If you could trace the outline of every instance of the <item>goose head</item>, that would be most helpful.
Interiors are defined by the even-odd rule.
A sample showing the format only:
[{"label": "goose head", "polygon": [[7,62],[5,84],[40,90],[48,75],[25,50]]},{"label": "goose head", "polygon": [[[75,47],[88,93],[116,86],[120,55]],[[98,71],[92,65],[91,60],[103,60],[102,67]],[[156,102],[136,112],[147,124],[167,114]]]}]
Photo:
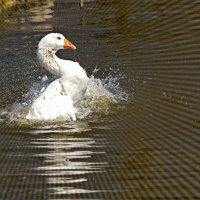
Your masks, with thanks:
[{"label": "goose head", "polygon": [[38,47],[41,48],[46,48],[54,51],[58,51],[60,49],[70,49],[75,50],[76,48],[76,46],[74,45],[67,39],[61,34],[59,33],[50,33],[48,34],[44,37],[43,37],[39,43]]}]

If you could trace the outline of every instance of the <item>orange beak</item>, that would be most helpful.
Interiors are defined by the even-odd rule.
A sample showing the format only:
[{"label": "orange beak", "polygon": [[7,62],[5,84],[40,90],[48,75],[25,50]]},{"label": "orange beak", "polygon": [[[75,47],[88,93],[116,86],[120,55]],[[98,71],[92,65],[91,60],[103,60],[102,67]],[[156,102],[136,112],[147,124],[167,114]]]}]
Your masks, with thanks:
[{"label": "orange beak", "polygon": [[69,49],[76,50],[76,46],[71,43],[71,42],[66,39],[64,39],[64,46],[63,47],[67,49]]}]

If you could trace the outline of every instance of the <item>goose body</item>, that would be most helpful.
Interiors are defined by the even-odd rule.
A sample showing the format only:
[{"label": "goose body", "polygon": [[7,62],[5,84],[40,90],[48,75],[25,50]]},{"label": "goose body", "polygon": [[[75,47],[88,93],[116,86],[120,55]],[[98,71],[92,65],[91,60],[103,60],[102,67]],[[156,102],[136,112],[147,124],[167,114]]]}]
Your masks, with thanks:
[{"label": "goose body", "polygon": [[38,45],[38,58],[41,65],[44,68],[54,75],[58,77],[57,79],[48,85],[36,100],[32,104],[26,117],[27,119],[40,120],[54,120],[60,118],[67,120],[76,120],[76,113],[77,111],[75,107],[79,105],[79,104],[83,98],[87,88],[88,78],[84,69],[80,66],[78,62],[74,62],[70,60],[64,60],[57,57],[56,52],[60,49],[66,48],[75,50],[76,48],[73,44],[68,41],[62,34],[56,33],[51,33],[42,38]]}]

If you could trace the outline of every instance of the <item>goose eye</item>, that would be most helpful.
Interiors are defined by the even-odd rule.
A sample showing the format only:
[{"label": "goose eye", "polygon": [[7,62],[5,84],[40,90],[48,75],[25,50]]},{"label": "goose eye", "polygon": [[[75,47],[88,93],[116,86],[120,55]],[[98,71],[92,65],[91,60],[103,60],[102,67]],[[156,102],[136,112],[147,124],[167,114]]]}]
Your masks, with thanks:
[{"label": "goose eye", "polygon": [[58,40],[61,40],[61,37],[57,37]]}]

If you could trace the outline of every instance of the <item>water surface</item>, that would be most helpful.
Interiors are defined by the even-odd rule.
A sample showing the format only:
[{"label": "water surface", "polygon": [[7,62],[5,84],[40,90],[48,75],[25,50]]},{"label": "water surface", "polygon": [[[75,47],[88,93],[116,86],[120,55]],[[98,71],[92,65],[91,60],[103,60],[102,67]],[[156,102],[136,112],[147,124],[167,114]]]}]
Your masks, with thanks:
[{"label": "water surface", "polygon": [[[1,20],[0,51],[0,127],[0,198],[4,200],[17,199],[112,199],[164,199],[200,199],[200,165],[199,155],[200,129],[200,29],[199,2],[155,1],[145,1],[123,0],[117,1],[86,1],[84,9],[80,9],[78,1],[48,1],[19,11],[8,16],[2,16]],[[94,99],[93,104],[88,104],[93,111],[86,117],[74,122],[29,123],[22,121],[15,115],[10,115],[13,111],[13,104],[17,102],[21,103],[25,101],[24,96],[34,84],[40,82],[44,75],[52,76],[40,68],[36,55],[38,41],[49,32],[61,32],[79,48],[76,52],[64,51],[59,51],[58,56],[64,59],[71,59],[79,62],[86,70],[89,76],[99,80],[105,89],[115,96],[117,103],[113,104],[104,99]]]}]

